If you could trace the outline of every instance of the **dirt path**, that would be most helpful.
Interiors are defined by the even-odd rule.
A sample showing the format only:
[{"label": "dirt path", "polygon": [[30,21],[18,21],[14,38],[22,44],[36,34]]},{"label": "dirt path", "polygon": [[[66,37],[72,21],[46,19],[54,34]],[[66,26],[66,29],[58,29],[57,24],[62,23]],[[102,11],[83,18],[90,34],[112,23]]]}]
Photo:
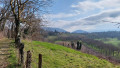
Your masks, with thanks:
[{"label": "dirt path", "polygon": [[7,60],[9,56],[10,55],[8,51],[10,50],[9,41],[7,40],[0,40],[0,68],[6,68],[8,64]]}]

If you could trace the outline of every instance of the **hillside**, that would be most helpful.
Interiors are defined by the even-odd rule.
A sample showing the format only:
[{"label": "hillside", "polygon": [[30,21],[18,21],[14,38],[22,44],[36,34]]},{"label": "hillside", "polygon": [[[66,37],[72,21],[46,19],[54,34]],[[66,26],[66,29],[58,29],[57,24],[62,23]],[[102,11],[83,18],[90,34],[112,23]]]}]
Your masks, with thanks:
[{"label": "hillside", "polygon": [[54,31],[63,32],[68,32],[66,30],[58,28],[48,27],[43,27],[43,29],[47,31],[51,31],[56,32]]},{"label": "hillside", "polygon": [[[31,41],[33,42],[28,41],[24,41],[25,45],[25,54],[26,52],[26,51],[31,50],[32,52],[32,68],[37,68],[38,64],[37,66],[38,62],[38,55],[40,52],[43,56],[43,62],[42,67],[45,68],[116,68],[118,67],[105,60],[97,58],[97,57],[91,55],[85,54],[75,50],[59,45],[49,43],[45,42]],[[14,53],[15,52],[11,53],[14,54]]]},{"label": "hillside", "polygon": [[75,31],[71,32],[73,33],[89,33],[87,31],[81,30],[77,30]]},{"label": "hillside", "polygon": [[120,31],[109,31],[105,32],[99,32],[87,33],[81,34],[84,35],[89,38],[93,39],[97,39],[110,38],[117,38],[119,41],[120,37]]},{"label": "hillside", "polygon": [[116,38],[103,38],[99,39],[94,39],[97,40],[101,41],[107,44],[111,44],[119,48],[120,48],[120,40]]}]

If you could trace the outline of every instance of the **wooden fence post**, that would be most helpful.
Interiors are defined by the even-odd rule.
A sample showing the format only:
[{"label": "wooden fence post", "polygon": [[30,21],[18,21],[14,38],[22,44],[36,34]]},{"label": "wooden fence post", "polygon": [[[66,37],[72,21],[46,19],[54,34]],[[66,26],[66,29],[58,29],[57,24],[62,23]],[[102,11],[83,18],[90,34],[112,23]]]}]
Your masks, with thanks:
[{"label": "wooden fence post", "polygon": [[21,64],[25,63],[24,62],[24,43],[20,43],[19,47],[19,51]]},{"label": "wooden fence post", "polygon": [[42,68],[42,54],[39,54],[39,57],[38,68]]},{"label": "wooden fence post", "polygon": [[30,51],[27,51],[27,55],[26,64],[26,68],[31,68],[31,60],[32,62],[31,56],[32,56]]}]

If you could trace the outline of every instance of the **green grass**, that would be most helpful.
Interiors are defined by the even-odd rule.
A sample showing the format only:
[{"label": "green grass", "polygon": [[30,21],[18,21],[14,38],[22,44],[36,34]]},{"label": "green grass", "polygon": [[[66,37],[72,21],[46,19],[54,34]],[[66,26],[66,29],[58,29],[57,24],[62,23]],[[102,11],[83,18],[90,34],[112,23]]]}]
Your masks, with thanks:
[{"label": "green grass", "polygon": [[[14,44],[13,41],[10,40],[10,39],[4,38],[0,40],[0,43],[6,43],[6,44],[4,44],[5,46],[10,46],[10,48],[8,50],[6,49],[8,51],[8,53],[10,53],[10,55],[7,56],[8,58],[4,59],[7,60],[9,64],[8,65],[7,68],[16,68],[17,67],[17,68],[20,68],[20,66],[17,66],[18,63],[17,63],[17,54],[16,54],[16,49],[13,46]],[[0,45],[1,45],[1,44]],[[3,45],[3,44],[2,45]]]},{"label": "green grass", "polygon": [[8,59],[9,65],[8,64],[7,68],[17,68],[15,67],[20,68],[21,68],[20,64],[18,67],[18,65],[17,52],[16,48],[14,47],[14,43],[12,43],[14,42],[10,43],[10,49],[12,50],[9,51],[10,55]]},{"label": "green grass", "polygon": [[9,56],[8,62],[10,62],[8,66],[8,68],[16,68],[17,62],[17,58],[15,52],[15,48],[11,47],[12,50],[8,52],[12,54]]},{"label": "green grass", "polygon": [[60,45],[53,44],[45,42],[31,41],[33,42],[24,41],[25,45],[25,49],[24,49],[26,53],[29,50],[31,50],[32,54],[32,68],[38,68],[38,54],[42,54],[43,55],[43,59],[42,68],[120,68],[120,67],[116,66],[105,60],[97,58],[97,57],[91,55],[85,54],[75,50],[65,47],[64,47]]},{"label": "green grass", "polygon": [[116,38],[111,38],[103,39],[105,38],[101,39],[97,39],[95,40],[99,40],[107,44],[111,44],[117,47],[120,47],[120,40],[119,40]]}]

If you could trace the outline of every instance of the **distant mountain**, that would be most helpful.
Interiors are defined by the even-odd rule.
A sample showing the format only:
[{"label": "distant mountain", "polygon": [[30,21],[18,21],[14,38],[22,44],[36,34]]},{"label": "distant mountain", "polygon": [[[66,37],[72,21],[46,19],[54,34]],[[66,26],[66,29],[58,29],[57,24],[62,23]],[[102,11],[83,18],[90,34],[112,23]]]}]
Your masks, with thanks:
[{"label": "distant mountain", "polygon": [[73,32],[71,33],[89,33],[87,31],[81,30],[77,30]]},{"label": "distant mountain", "polygon": [[58,28],[47,27],[43,27],[43,29],[48,31],[52,31],[55,32],[53,31],[64,32],[68,32],[66,30]]}]

